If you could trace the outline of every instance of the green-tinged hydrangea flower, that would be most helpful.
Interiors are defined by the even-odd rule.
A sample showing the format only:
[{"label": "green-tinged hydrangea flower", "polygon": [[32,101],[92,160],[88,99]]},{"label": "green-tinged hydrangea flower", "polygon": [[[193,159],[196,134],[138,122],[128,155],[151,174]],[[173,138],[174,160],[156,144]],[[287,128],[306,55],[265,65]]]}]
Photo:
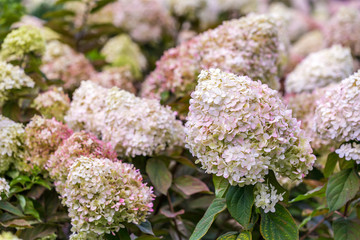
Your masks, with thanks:
[{"label": "green-tinged hydrangea flower", "polygon": [[0,236],[0,240],[21,240],[21,239],[17,237],[17,236],[10,232],[1,232]]},{"label": "green-tinged hydrangea flower", "polygon": [[102,137],[104,141],[109,142],[114,146],[116,151],[122,156],[151,155],[157,154],[164,150],[183,145],[184,137],[184,130],[181,121],[176,120],[176,114],[167,107],[162,106],[157,100],[145,99],[140,98],[126,91],[116,88],[112,88],[107,95],[105,102],[105,126],[102,130]]},{"label": "green-tinged hydrangea flower", "polygon": [[255,206],[263,209],[265,213],[269,212],[275,212],[275,207],[276,203],[283,200],[283,196],[281,196],[285,193],[279,194],[277,194],[277,191],[273,185],[264,183],[257,183],[255,189],[254,193],[255,197]]},{"label": "green-tinged hydrangea flower", "polygon": [[281,67],[280,53],[283,51],[280,47],[279,30],[272,17],[264,15],[258,15],[252,14],[245,17],[235,20],[224,22],[221,26],[203,33],[180,45],[178,47],[167,50],[162,57],[157,63],[156,69],[148,76],[142,86],[141,93],[143,97],[155,98],[159,98],[163,92],[169,92],[175,95],[176,98],[189,95],[194,89],[196,85],[196,78],[202,69],[218,68],[223,71],[235,73],[239,75],[247,75],[255,80],[259,80],[274,89],[279,89],[279,80],[278,71]]},{"label": "green-tinged hydrangea flower", "polygon": [[209,173],[224,177],[233,185],[241,186],[263,182],[270,169],[277,176],[287,177],[293,180],[300,180],[311,170],[315,159],[308,140],[300,128],[300,124],[291,114],[291,110],[287,110],[280,98],[277,91],[270,89],[267,85],[256,82],[245,76],[239,77],[233,74],[223,72],[218,69],[211,69],[207,71],[203,70],[199,76],[197,88],[191,95],[189,114],[185,129],[187,146],[193,155],[197,157],[203,168]]},{"label": "green-tinged hydrangea flower", "polygon": [[89,232],[82,232],[78,233],[75,233],[71,234],[69,240],[104,240],[106,239],[104,235],[99,236],[98,234]]},{"label": "green-tinged hydrangea flower", "polygon": [[59,122],[54,119],[46,119],[42,117],[38,116],[34,116],[29,124],[25,127],[25,136],[26,158],[27,161],[31,167],[36,167],[41,170],[45,170],[45,165],[49,158],[51,154],[55,152],[58,147],[62,144],[64,140],[70,137],[73,131],[65,125]]},{"label": "green-tinged hydrangea flower", "polygon": [[64,191],[64,187],[70,167],[74,163],[76,159],[82,156],[98,158],[106,158],[116,162],[117,156],[115,151],[111,148],[110,144],[107,144],[97,139],[93,134],[83,131],[81,132],[77,132],[73,134],[67,139],[63,143],[55,152],[55,153],[51,155],[49,160],[46,165],[46,168],[49,172],[50,177],[55,181],[56,190],[62,195]]},{"label": "green-tinged hydrangea flower", "polygon": [[1,46],[1,51],[0,53],[2,58],[8,61],[15,60],[20,60],[24,58],[28,54],[34,54],[40,57],[44,53],[45,49],[45,42],[41,34],[40,30],[34,27],[30,26],[23,26],[14,30],[8,34],[4,40],[3,44]]},{"label": "green-tinged hydrangea flower", "polygon": [[8,197],[10,192],[10,186],[6,180],[5,178],[0,177],[0,200],[4,199]]},{"label": "green-tinged hydrangea flower", "polygon": [[133,76],[137,78],[141,76],[141,71],[145,69],[147,64],[146,59],[142,53],[138,45],[132,41],[128,35],[122,34],[108,40],[102,49],[101,54],[105,56],[105,60],[115,66],[126,66],[130,67]]},{"label": "green-tinged hydrangea flower", "polygon": [[[122,228],[124,223],[131,223],[138,224],[144,221],[151,211],[153,206],[152,201],[154,197],[152,193],[152,188],[143,183],[141,173],[130,164],[119,162],[114,162],[108,159],[102,159],[90,157],[79,157],[71,167],[67,178],[65,192],[63,196],[63,202],[68,208],[72,226],[72,232],[80,235],[93,234],[100,236],[106,233],[115,232]],[[82,239],[78,236],[71,239]]]},{"label": "green-tinged hydrangea flower", "polygon": [[0,106],[6,101],[11,93],[12,90],[17,90],[28,87],[32,88],[35,84],[33,80],[25,74],[24,70],[18,67],[19,66],[14,66],[5,62],[1,61],[0,62]]},{"label": "green-tinged hydrangea flower", "polygon": [[64,121],[64,117],[70,106],[70,99],[67,94],[63,92],[62,88],[58,88],[54,87],[47,91],[38,95],[34,100],[33,105],[34,108],[41,113],[42,116],[49,119],[54,117],[57,121],[61,121],[62,122]]},{"label": "green-tinged hydrangea flower", "polygon": [[70,105],[70,108],[65,117],[65,120],[69,127],[76,131],[85,130],[93,133],[100,136],[103,129],[105,120],[104,117],[105,99],[107,94],[109,90],[91,81],[83,81],[78,89],[75,90],[72,101]]},{"label": "green-tinged hydrangea flower", "polygon": [[320,100],[315,112],[315,116],[314,120],[315,124],[314,128],[320,135],[323,139],[334,140],[340,142],[355,140],[360,141],[360,70],[349,77],[334,85],[326,91],[324,96]]},{"label": "green-tinged hydrangea flower", "polygon": [[353,72],[353,65],[351,53],[349,48],[344,48],[339,45],[335,45],[330,48],[319,51],[311,54],[302,61],[295,69],[295,70],[288,75],[286,81],[286,92],[295,92],[310,91],[320,87],[324,87],[331,83],[338,82],[347,77]]},{"label": "green-tinged hydrangea flower", "polygon": [[23,146],[24,136],[24,129],[22,124],[13,121],[1,115],[0,116],[0,174],[1,174],[8,170],[8,169],[12,163],[16,163],[16,167],[21,168],[20,163],[24,156]]}]

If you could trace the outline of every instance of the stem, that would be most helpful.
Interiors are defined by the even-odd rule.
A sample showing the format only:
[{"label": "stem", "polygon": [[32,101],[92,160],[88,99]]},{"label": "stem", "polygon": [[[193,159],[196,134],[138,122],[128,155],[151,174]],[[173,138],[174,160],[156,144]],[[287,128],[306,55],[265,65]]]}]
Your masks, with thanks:
[{"label": "stem", "polygon": [[350,200],[346,203],[344,211],[344,217],[346,217],[348,213],[349,206],[352,200]]},{"label": "stem", "polygon": [[[167,194],[167,198],[170,210],[173,213],[175,213],[171,200],[169,192]],[[176,219],[176,217],[172,220],[174,220],[175,229],[178,235],[179,239],[182,239],[182,235],[179,230],[178,227]]]},{"label": "stem", "polygon": [[304,240],[313,232],[328,218],[331,216],[332,216],[333,213],[331,213],[327,216],[323,216],[325,217],[320,221],[312,228],[300,238],[300,240]]}]

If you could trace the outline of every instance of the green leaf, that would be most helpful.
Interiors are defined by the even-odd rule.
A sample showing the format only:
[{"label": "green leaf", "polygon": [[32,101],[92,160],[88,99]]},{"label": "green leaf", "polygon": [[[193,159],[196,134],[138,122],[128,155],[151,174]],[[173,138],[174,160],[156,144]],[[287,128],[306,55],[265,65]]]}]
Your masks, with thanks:
[{"label": "green leaf", "polygon": [[322,197],[325,196],[326,187],[326,183],[324,186],[320,186],[302,195],[298,195],[295,199],[292,200],[288,203],[292,203],[300,201],[307,199],[312,198],[316,196]]},{"label": "green leaf", "polygon": [[260,230],[261,234],[265,240],[295,240],[299,239],[298,229],[294,220],[291,215],[286,208],[279,204],[275,206],[276,211],[274,213],[270,212],[266,213],[261,209],[261,217]]},{"label": "green leaf", "polygon": [[328,155],[328,156],[324,170],[324,176],[327,178],[332,174],[336,166],[338,160],[340,159],[338,155],[334,152],[333,152]]},{"label": "green leaf", "polygon": [[232,232],[234,231],[230,232],[229,232],[222,235],[215,240],[236,240],[237,236],[238,236],[238,232]]},{"label": "green leaf", "polygon": [[130,236],[126,228],[121,228],[119,231],[113,234],[105,234],[105,239],[108,240],[131,240]]},{"label": "green leaf", "polygon": [[56,232],[56,227],[50,225],[44,224],[37,224],[32,228],[23,230],[20,235],[21,239],[26,240],[37,240],[44,237],[51,235],[51,234]]},{"label": "green leaf", "polygon": [[330,212],[336,210],[342,207],[348,201],[354,197],[359,189],[359,180],[357,175],[354,169],[345,169],[330,177],[329,180],[326,191],[326,197]]},{"label": "green leaf", "polygon": [[175,179],[174,182],[175,186],[183,192],[184,194],[189,196],[190,195],[201,192],[210,192],[210,191],[206,184],[200,180],[194,177],[186,175],[187,176],[182,176]]},{"label": "green leaf", "polygon": [[188,166],[192,168],[197,169],[196,165],[189,159],[182,156],[174,156],[176,157],[172,157],[170,158],[180,163],[181,164]]},{"label": "green leaf", "polygon": [[26,200],[24,196],[19,194],[17,195],[16,196],[23,211],[24,211],[26,204]]},{"label": "green leaf", "polygon": [[254,203],[254,196],[253,192],[254,186],[252,185],[248,185],[243,187],[235,186],[231,186],[228,191],[226,195],[226,201],[228,210],[232,217],[246,229],[248,229],[249,221],[250,223],[252,207]]},{"label": "green leaf", "polygon": [[39,178],[37,178],[34,182],[34,184],[37,184],[42,186],[48,189],[49,190],[51,190],[51,187],[49,182],[43,179]]},{"label": "green leaf", "polygon": [[23,185],[25,185],[25,183],[30,182],[31,182],[31,179],[27,176],[21,175],[17,177],[10,182],[10,185],[11,187],[19,183]]},{"label": "green leaf", "polygon": [[230,185],[228,180],[224,178],[219,176],[213,175],[213,181],[215,188],[215,194],[217,198],[223,198],[229,186]]},{"label": "green leaf", "polygon": [[236,239],[237,240],[252,240],[252,235],[250,231],[244,231],[243,233],[242,231]]},{"label": "green leaf", "polygon": [[35,218],[40,221],[40,216],[38,212],[34,207],[34,205],[32,201],[33,200],[31,200],[27,198],[26,200],[26,204],[24,212],[25,214],[33,216]]},{"label": "green leaf", "polygon": [[289,191],[288,191],[279,184],[273,171],[271,169],[268,174],[265,178],[265,182],[267,182],[274,186],[277,191],[277,194],[283,194],[283,202],[287,203],[289,198]]},{"label": "green leaf", "polygon": [[154,236],[155,236],[153,232],[151,223],[147,220],[145,222],[141,222],[143,223],[137,225],[137,226],[140,230],[142,232],[146,234],[148,234]]},{"label": "green leaf", "polygon": [[17,216],[23,217],[24,215],[21,210],[17,207],[13,206],[11,203],[4,201],[0,201],[0,209],[1,209],[8,212],[13,214]]},{"label": "green leaf", "polygon": [[339,160],[339,166],[341,170],[352,168],[355,166],[355,161],[353,160],[348,160],[350,161],[343,159],[345,158],[343,158]]},{"label": "green leaf", "polygon": [[216,198],[209,207],[205,213],[203,217],[198,223],[196,226],[194,231],[191,236],[189,240],[198,240],[202,238],[207,232],[215,219],[219,213],[223,212],[226,208],[226,200],[221,198]]},{"label": "green leaf", "polygon": [[154,158],[148,160],[146,167],[146,171],[152,183],[158,191],[165,195],[167,194],[167,192],[171,185],[172,181],[172,175],[168,169],[167,168],[164,162],[158,159]]},{"label": "green leaf", "polygon": [[360,236],[360,224],[358,219],[340,218],[333,222],[334,238],[334,240],[358,240]]}]

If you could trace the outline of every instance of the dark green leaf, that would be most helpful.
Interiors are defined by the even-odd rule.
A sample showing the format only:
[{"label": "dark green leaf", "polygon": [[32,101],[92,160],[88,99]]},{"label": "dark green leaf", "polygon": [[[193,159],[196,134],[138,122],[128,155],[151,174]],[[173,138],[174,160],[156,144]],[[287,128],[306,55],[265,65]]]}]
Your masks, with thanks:
[{"label": "dark green leaf", "polygon": [[246,229],[248,229],[248,227],[251,217],[252,207],[254,203],[254,196],[253,192],[254,186],[252,185],[248,185],[243,187],[235,186],[231,186],[228,191],[226,195],[226,201],[228,210],[232,217],[238,222]]},{"label": "dark green leaf", "polygon": [[355,166],[355,161],[353,160],[348,160],[350,161],[343,159],[345,158],[343,158],[339,160],[339,166],[341,170],[352,168]]},{"label": "dark green leaf", "polygon": [[105,239],[110,240],[131,240],[130,236],[126,228],[121,228],[119,231],[113,234],[107,234],[105,235]]},{"label": "dark green leaf", "polygon": [[17,207],[13,206],[11,203],[4,201],[0,201],[0,209],[1,209],[8,212],[13,214],[17,216],[23,217],[24,215],[21,210]]},{"label": "dark green leaf", "polygon": [[330,212],[336,210],[342,207],[348,201],[354,197],[359,189],[359,180],[357,175],[354,169],[345,169],[330,177],[329,180],[326,191],[326,197]]},{"label": "dark green leaf", "polygon": [[51,235],[51,234],[56,232],[56,228],[52,226],[43,224],[37,224],[35,227],[21,231],[21,236],[20,234],[21,239],[26,240],[37,240],[37,239]]},{"label": "dark green leaf", "polygon": [[213,175],[213,181],[215,189],[215,194],[217,198],[222,198],[224,197],[227,190],[229,186],[230,185],[228,180],[220,176]]},{"label": "dark green leaf", "polygon": [[217,238],[216,240],[236,240],[237,237],[239,233],[237,232],[230,232],[226,233]]},{"label": "dark green leaf", "polygon": [[286,208],[279,204],[275,206],[276,211],[274,213],[270,212],[266,213],[261,209],[261,219],[260,228],[261,234],[265,240],[295,240],[299,239],[298,229],[294,220],[291,215]]},{"label": "dark green leaf", "polygon": [[151,235],[155,236],[154,235],[151,224],[147,219],[144,223],[143,221],[142,223],[137,225],[137,226],[143,233]]},{"label": "dark green leaf", "polygon": [[243,231],[245,232],[241,232],[236,239],[237,240],[252,240],[252,236],[251,232],[247,231]]},{"label": "dark green leaf", "polygon": [[333,222],[334,238],[334,240],[358,240],[360,236],[360,224],[358,219],[340,218]]},{"label": "dark green leaf", "polygon": [[33,216],[35,218],[40,221],[40,216],[38,212],[34,207],[34,205],[32,201],[33,200],[27,199],[26,200],[26,204],[24,212],[25,214]]},{"label": "dark green leaf", "polygon": [[168,169],[167,168],[164,162],[158,159],[154,158],[148,160],[146,167],[146,171],[151,181],[157,190],[163,194],[166,195],[169,188],[170,188],[172,181],[172,175]]},{"label": "dark green leaf", "polygon": [[175,186],[179,189],[185,194],[189,196],[190,195],[201,192],[210,192],[210,191],[206,184],[199,179],[196,178],[191,176],[185,175],[187,176],[182,176],[175,179],[174,182]]},{"label": "dark green leaf", "polygon": [[205,213],[203,217],[198,223],[195,228],[195,229],[190,238],[190,240],[198,240],[202,238],[207,232],[211,226],[217,215],[226,209],[226,199],[216,198],[209,207]]},{"label": "dark green leaf", "polygon": [[333,152],[328,155],[328,156],[324,170],[324,176],[327,178],[332,174],[336,166],[338,160],[340,159],[338,155],[334,152]]},{"label": "dark green leaf", "polygon": [[325,184],[324,186],[320,186],[302,195],[299,195],[294,199],[289,202],[290,203],[301,201],[307,199],[312,198],[316,196],[322,197],[325,196],[326,186]]}]

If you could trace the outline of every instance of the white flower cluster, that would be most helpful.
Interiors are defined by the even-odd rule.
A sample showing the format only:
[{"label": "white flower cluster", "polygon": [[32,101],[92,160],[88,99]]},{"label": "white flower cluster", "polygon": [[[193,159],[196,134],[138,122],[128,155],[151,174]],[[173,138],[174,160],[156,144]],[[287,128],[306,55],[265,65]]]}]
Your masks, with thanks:
[{"label": "white flower cluster", "polygon": [[340,158],[344,158],[349,161],[350,160],[355,160],[357,164],[360,164],[360,144],[355,142],[351,142],[353,143],[345,143],[340,146],[340,148],[335,151],[338,154]]},{"label": "white flower cluster", "polygon": [[18,67],[19,66],[14,66],[5,62],[1,61],[0,62],[0,107],[3,103],[3,102],[7,100],[11,90],[16,89],[20,89],[26,87],[34,87],[35,84],[33,80],[25,74],[24,70]]},{"label": "white flower cluster", "polygon": [[156,154],[166,149],[175,146],[179,146],[183,145],[184,135],[183,127],[181,121],[176,120],[175,113],[171,111],[169,107],[161,106],[157,100],[145,99],[140,98],[126,91],[113,88],[108,93],[105,103],[105,127],[102,132],[102,137],[105,142],[110,142],[117,152],[123,156],[150,155]]},{"label": "white flower cluster", "polygon": [[4,173],[10,166],[15,160],[19,160],[24,157],[23,147],[24,129],[22,125],[11,120],[1,115],[0,116],[0,174]]},{"label": "white flower cluster", "polygon": [[152,201],[154,197],[152,193],[152,188],[143,183],[141,173],[130,164],[119,162],[113,162],[108,159],[103,159],[87,157],[79,157],[70,168],[69,174],[67,179],[63,202],[68,208],[72,226],[72,232],[77,233],[93,233],[101,236],[105,233],[116,232],[123,226],[122,223],[131,223],[138,224],[144,221],[147,216],[152,210],[153,205]]},{"label": "white flower cluster", "polygon": [[89,81],[82,81],[80,86],[73,94],[73,98],[68,111],[64,119],[68,126],[75,131],[86,130],[95,134],[99,136],[104,127],[104,123],[105,119],[104,115],[105,101],[106,96],[109,90],[93,82]]},{"label": "white flower cluster", "polygon": [[353,65],[351,53],[349,48],[344,48],[339,45],[335,45],[330,48],[313,53],[308,56],[296,67],[294,71],[289,74],[286,80],[286,92],[295,92],[310,91],[317,88],[326,86],[331,83],[338,82],[347,77],[353,72]]},{"label": "white flower cluster", "polygon": [[283,194],[277,194],[277,191],[273,185],[269,184],[261,183],[256,184],[256,185],[254,193],[256,197],[255,198],[255,206],[263,209],[265,213],[269,212],[275,212],[275,207],[276,203],[283,200]]},{"label": "white flower cluster", "polygon": [[17,237],[17,236],[10,232],[1,232],[0,235],[0,240],[21,240],[21,239]]},{"label": "white flower cluster", "polygon": [[233,74],[223,72],[218,69],[211,69],[207,71],[203,70],[199,76],[197,88],[191,95],[188,119],[185,128],[187,146],[193,155],[197,157],[203,168],[209,173],[226,178],[233,185],[241,186],[263,182],[266,174],[272,169],[277,176],[288,177],[293,180],[300,179],[310,171],[315,160],[308,140],[301,129],[296,119],[291,116],[291,110],[287,110],[276,91],[271,89],[267,85],[256,82],[245,76],[238,77]]},{"label": "white flower cluster", "polygon": [[6,180],[5,178],[0,177],[0,200],[2,200],[2,196],[8,197],[7,196],[9,195],[10,191],[10,186]]},{"label": "white flower cluster", "polygon": [[315,112],[314,127],[323,139],[331,139],[340,142],[354,140],[360,141],[360,70],[349,77],[343,80],[339,83],[333,86],[328,90],[326,92],[322,99],[320,100]]}]

